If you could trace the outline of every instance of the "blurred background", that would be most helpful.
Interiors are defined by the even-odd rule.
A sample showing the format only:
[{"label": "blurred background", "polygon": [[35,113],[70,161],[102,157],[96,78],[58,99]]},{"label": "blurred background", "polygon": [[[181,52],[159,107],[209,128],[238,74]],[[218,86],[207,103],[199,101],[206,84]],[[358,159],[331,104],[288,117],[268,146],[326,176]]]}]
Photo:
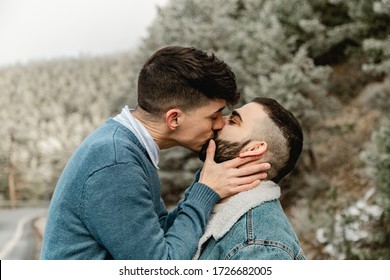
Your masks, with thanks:
[{"label": "blurred background", "polygon": [[[101,0],[97,1],[77,0],[0,0],[0,147],[0,259],[35,259],[39,254],[41,237],[48,205],[60,174],[70,156],[83,139],[108,118],[116,115],[126,105],[135,106],[137,75],[145,59],[158,49],[167,45],[193,46],[214,53],[232,67],[242,94],[241,103],[247,102],[257,95],[274,98],[295,114],[301,122],[305,135],[304,151],[295,170],[282,183],[282,203],[291,220],[307,256],[311,259],[390,259],[390,0],[151,0],[141,1]],[[168,207],[172,207],[181,197],[201,163],[193,153],[179,148],[161,152],[160,176],[163,187],[163,197]]]}]

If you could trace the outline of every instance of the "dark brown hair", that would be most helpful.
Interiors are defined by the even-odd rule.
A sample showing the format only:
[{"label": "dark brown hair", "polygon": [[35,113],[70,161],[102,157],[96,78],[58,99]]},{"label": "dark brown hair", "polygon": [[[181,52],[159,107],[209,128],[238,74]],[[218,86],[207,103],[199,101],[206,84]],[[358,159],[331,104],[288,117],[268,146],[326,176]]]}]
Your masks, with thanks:
[{"label": "dark brown hair", "polygon": [[213,54],[210,55],[203,51],[193,48],[174,46],[170,46],[161,49],[154,53],[145,63],[139,74],[138,83],[138,104],[142,109],[155,116],[160,114],[172,108],[178,107],[184,110],[191,110],[206,105],[210,100],[217,99],[221,99],[226,100],[229,105],[235,105],[238,101],[240,94],[237,90],[236,79],[234,74],[226,63],[220,60]]},{"label": "dark brown hair", "polygon": [[302,129],[298,121],[293,114],[282,106],[275,100],[270,98],[259,97],[252,100],[252,102],[255,102],[261,105],[269,117],[276,125],[280,130],[286,140],[287,144],[288,153],[289,153],[287,162],[281,167],[276,176],[272,180],[277,183],[289,173],[292,171],[302,151],[303,143],[303,134]]}]

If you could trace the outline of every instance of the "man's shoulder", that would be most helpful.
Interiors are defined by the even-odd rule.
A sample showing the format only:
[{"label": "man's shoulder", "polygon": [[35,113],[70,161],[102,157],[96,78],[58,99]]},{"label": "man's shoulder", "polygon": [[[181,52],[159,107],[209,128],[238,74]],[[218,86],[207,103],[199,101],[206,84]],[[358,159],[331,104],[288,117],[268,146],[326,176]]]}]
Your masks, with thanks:
[{"label": "man's shoulder", "polygon": [[[252,208],[247,212],[245,216],[241,217],[242,222],[248,223],[249,222],[252,224],[255,231],[267,231],[273,228],[278,229],[276,228],[282,229],[285,231],[290,231],[291,225],[289,218],[285,212],[283,208],[279,199],[275,199],[273,200],[267,201],[257,206]],[[264,224],[265,225],[272,225],[272,227],[265,228]]]},{"label": "man's shoulder", "polygon": [[145,161],[146,157],[142,146],[131,132],[111,118],[94,131],[87,137],[84,140],[76,150],[72,156],[68,164],[69,168],[73,167],[78,171],[90,174],[97,170],[100,170],[107,166],[112,166],[116,164]]},{"label": "man's shoulder", "polygon": [[273,216],[277,215],[278,216],[282,214],[284,215],[285,214],[282,206],[279,199],[271,199],[273,200],[266,201],[250,209],[252,215],[256,216],[256,218],[267,219],[272,219],[276,218]]},{"label": "man's shoulder", "polygon": [[127,143],[130,140],[132,143],[136,139],[135,135],[128,129],[124,126],[118,122],[111,118],[110,118],[95,130],[91,135],[95,141],[101,140],[101,142],[110,142],[115,141],[122,140],[126,139]]},{"label": "man's shoulder", "polygon": [[224,239],[228,238],[229,239],[233,238],[236,239],[247,239],[249,234],[253,234],[253,238],[257,237],[262,236],[262,238],[270,238],[274,235],[274,231],[276,232],[284,229],[289,231],[290,225],[288,218],[282,208],[279,199],[275,199],[266,201],[248,210],[242,215],[236,221],[224,237]]},{"label": "man's shoulder", "polygon": [[281,213],[284,217],[285,214],[283,209],[281,206],[279,199],[273,199],[271,200],[262,202],[262,203],[249,209],[236,221],[235,226],[241,227],[240,224],[247,225],[248,221],[253,220],[257,222],[268,222],[275,221],[275,217],[280,217]]},{"label": "man's shoulder", "polygon": [[142,145],[133,133],[127,128],[113,119],[109,119],[103,124],[94,131],[86,140],[88,144],[91,149],[97,149],[101,152],[115,152],[118,154],[128,154],[131,150],[131,154],[136,153],[143,152],[144,149]]}]

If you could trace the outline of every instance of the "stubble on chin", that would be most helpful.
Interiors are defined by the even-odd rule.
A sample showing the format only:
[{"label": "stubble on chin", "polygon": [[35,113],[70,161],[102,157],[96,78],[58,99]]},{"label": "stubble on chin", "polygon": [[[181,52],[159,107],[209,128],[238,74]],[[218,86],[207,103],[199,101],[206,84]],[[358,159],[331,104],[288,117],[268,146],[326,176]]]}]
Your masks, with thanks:
[{"label": "stubble on chin", "polygon": [[[215,163],[220,163],[238,157],[241,151],[250,141],[251,140],[249,140],[242,142],[232,142],[227,140],[219,139],[221,138],[216,138],[214,139],[216,146],[216,150],[214,158]],[[210,140],[208,140],[202,147],[198,155],[200,159],[200,160],[205,161],[207,152],[207,148]]]}]

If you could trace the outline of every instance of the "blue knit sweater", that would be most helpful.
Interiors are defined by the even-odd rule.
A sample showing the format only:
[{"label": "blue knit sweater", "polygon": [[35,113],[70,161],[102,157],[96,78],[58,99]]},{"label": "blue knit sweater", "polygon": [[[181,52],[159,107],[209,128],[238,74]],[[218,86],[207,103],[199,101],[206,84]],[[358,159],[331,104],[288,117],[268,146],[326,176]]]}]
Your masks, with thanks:
[{"label": "blue knit sweater", "polygon": [[51,202],[42,246],[41,259],[191,259],[195,252],[198,241],[203,233],[212,208],[219,199],[218,194],[202,183],[198,183],[196,178],[190,189],[186,192],[185,197],[171,213],[168,212],[161,198],[160,182],[157,171],[144,148],[130,130],[115,121],[110,119],[83,141],[66,166],[58,182]]}]

